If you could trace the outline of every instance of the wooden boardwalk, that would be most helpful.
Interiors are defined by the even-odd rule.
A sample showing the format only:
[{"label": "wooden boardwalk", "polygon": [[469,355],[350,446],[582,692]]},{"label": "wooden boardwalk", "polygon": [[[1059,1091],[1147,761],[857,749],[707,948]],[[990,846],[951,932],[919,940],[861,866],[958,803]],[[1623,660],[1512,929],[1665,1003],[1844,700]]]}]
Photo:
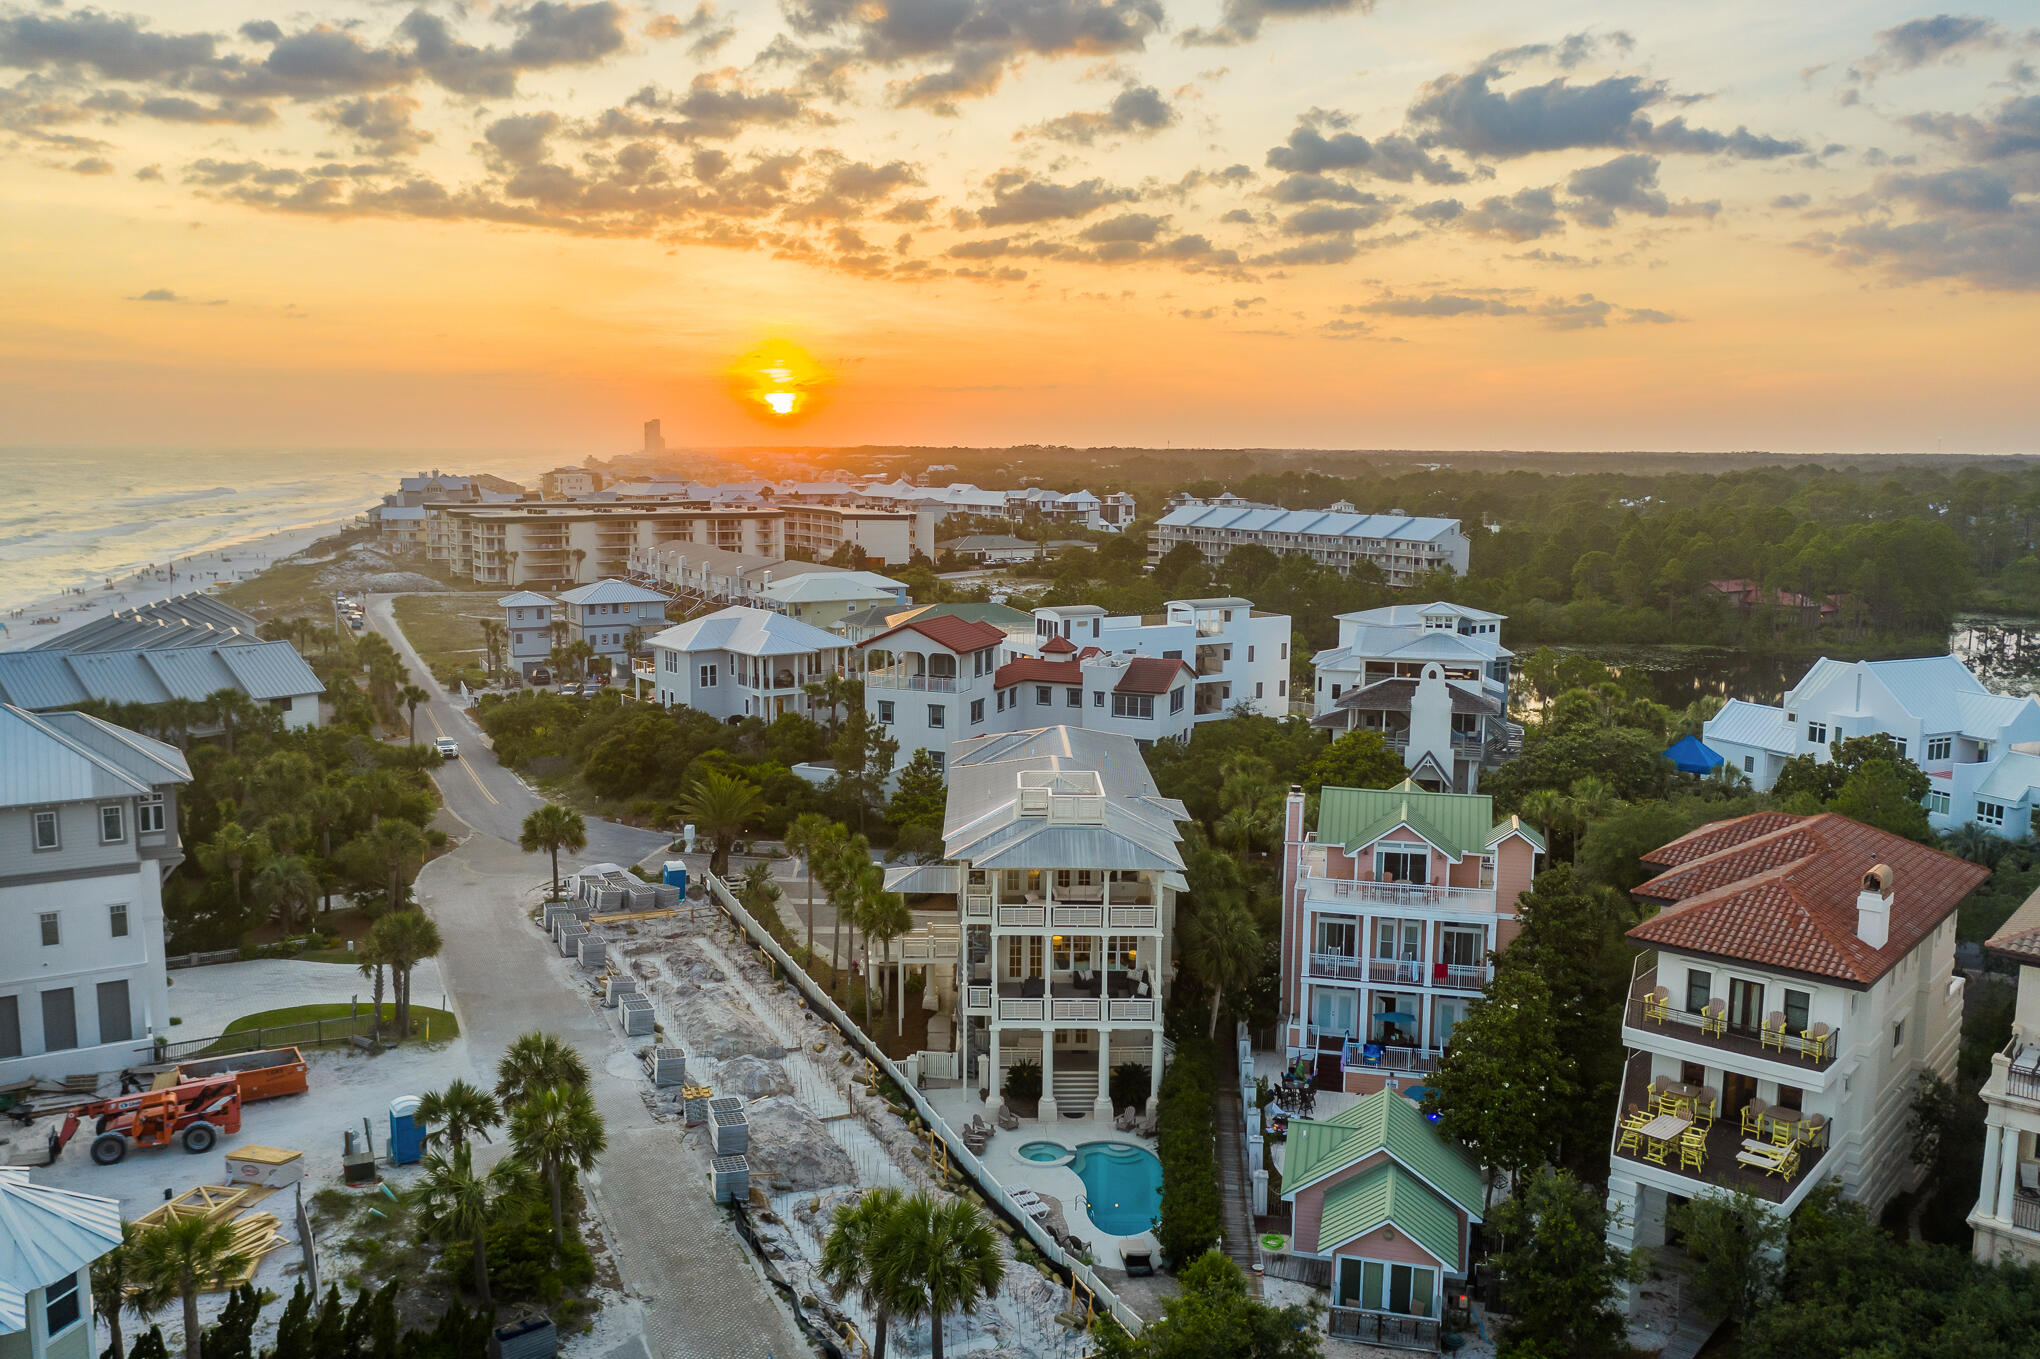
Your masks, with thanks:
[{"label": "wooden boardwalk", "polygon": [[1217,1141],[1218,1145],[1217,1165],[1223,1216],[1223,1246],[1226,1254],[1241,1268],[1255,1294],[1260,1293],[1260,1279],[1254,1272],[1257,1254],[1249,1172],[1247,1167],[1237,1052],[1232,1042],[1222,1043],[1218,1062],[1219,1088],[1216,1094]]}]

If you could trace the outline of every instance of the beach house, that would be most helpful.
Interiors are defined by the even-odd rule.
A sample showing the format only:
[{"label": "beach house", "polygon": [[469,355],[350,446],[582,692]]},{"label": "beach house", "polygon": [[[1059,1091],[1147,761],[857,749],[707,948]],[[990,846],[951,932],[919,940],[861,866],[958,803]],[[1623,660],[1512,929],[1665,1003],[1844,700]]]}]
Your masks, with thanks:
[{"label": "beach house", "polygon": [[900,744],[895,768],[903,767],[917,751],[928,750],[939,764],[945,761],[952,742],[1013,727],[998,720],[996,674],[1009,633],[990,622],[969,620],[933,609],[856,644],[866,712]]},{"label": "beach house", "polygon": [[91,1359],[97,1352],[91,1266],[123,1242],[120,1199],[34,1184],[26,1166],[0,1166],[0,1355],[7,1359]]},{"label": "beach house", "polygon": [[1990,956],[2017,969],[2017,993],[2011,1037],[2002,1050],[1992,1056],[1992,1069],[1980,1094],[1986,1105],[1984,1153],[1977,1201],[1969,1217],[1975,1257],[1985,1263],[2040,1264],[2040,891],[2033,893],[1985,944]]},{"label": "beach house", "polygon": [[1251,601],[1237,596],[1166,601],[1162,615],[1115,615],[1096,605],[1043,606],[1033,611],[1036,622],[1034,654],[1046,658],[1075,654],[1089,648],[1097,652],[1185,662],[1195,679],[1189,706],[1193,722],[1220,720],[1241,707],[1254,714],[1282,717],[1289,713],[1291,619],[1256,609]]},{"label": "beach house", "polygon": [[514,592],[498,599],[496,604],[504,610],[507,664],[528,680],[538,668],[547,666],[550,654],[555,644],[552,626],[555,604],[549,597],[528,590]]},{"label": "beach house", "polygon": [[565,622],[567,643],[585,642],[595,656],[623,669],[649,636],[666,625],[666,595],[625,580],[608,578],[561,593],[556,599],[557,616]]},{"label": "beach house", "polygon": [[842,637],[770,610],[732,606],[651,635],[645,643],[651,654],[655,697],[662,706],[686,706],[731,723],[754,715],[768,722],[790,711],[826,720],[827,714],[806,691],[808,686],[844,672],[850,652]]}]

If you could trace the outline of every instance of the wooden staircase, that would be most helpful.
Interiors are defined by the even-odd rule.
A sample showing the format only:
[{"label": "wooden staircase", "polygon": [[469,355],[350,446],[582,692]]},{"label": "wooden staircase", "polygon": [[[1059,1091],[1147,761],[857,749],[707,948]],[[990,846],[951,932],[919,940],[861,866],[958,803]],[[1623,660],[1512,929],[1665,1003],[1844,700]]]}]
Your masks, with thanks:
[{"label": "wooden staircase", "polygon": [[1248,1175],[1237,1054],[1233,1043],[1223,1042],[1218,1059],[1219,1088],[1216,1094],[1217,1170],[1221,1197],[1224,1253],[1239,1266],[1253,1292],[1260,1293],[1260,1279],[1253,1271],[1256,1257],[1254,1220]]},{"label": "wooden staircase", "polygon": [[1099,1076],[1096,1068],[1065,1070],[1060,1059],[1053,1076],[1052,1098],[1060,1115],[1066,1117],[1089,1117],[1093,1111],[1099,1091]]}]

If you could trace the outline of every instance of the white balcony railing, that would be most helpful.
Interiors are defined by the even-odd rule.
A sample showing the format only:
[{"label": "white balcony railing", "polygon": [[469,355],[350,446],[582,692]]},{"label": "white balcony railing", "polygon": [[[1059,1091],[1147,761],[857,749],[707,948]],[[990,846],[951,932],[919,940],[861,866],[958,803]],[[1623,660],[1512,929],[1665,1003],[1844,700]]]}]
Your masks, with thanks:
[{"label": "white balcony railing", "polygon": [[1045,1000],[1040,998],[1018,999],[1001,997],[997,1002],[997,1017],[1002,1021],[1039,1021],[1045,1018]]},{"label": "white balcony railing", "polygon": [[957,691],[957,680],[953,677],[931,676],[888,670],[866,670],[863,675],[863,681],[868,688],[949,693]]},{"label": "white balcony railing", "polygon": [[1494,889],[1394,883],[1334,878],[1313,874],[1306,879],[1306,894],[1312,900],[1415,909],[1436,909],[1493,912],[1496,908]]},{"label": "white balcony railing", "polygon": [[1157,907],[1139,905],[1129,906],[1113,905],[1108,908],[1110,929],[1151,930],[1160,927]]},{"label": "white balcony railing", "polygon": [[965,899],[965,917],[976,919],[990,919],[992,912],[992,902],[989,895],[979,894],[975,895],[967,895]]},{"label": "white balcony railing", "polygon": [[1050,908],[1051,922],[1054,927],[1065,929],[1101,928],[1104,923],[1104,908],[1094,905],[1073,905],[1055,904]]},{"label": "white balcony railing", "polygon": [[1001,905],[998,909],[998,925],[1007,928],[1044,928],[1046,924],[1047,907],[1039,905]]},{"label": "white balcony railing", "polygon": [[1102,1002],[1098,999],[1076,998],[1054,998],[1051,1002],[1051,1018],[1056,1021],[1096,1022],[1101,1018]]},{"label": "white balcony railing", "polygon": [[1156,1018],[1155,999],[1151,998],[1113,999],[1108,1002],[1107,1015],[1109,1020],[1115,1022],[1151,1022]]}]

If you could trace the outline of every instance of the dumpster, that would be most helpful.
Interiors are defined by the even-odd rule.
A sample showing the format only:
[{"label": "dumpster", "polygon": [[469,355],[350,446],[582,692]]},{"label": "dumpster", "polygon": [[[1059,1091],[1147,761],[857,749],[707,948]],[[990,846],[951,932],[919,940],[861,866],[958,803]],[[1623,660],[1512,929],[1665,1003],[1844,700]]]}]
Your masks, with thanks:
[{"label": "dumpster", "polygon": [[389,1147],[392,1165],[417,1164],[422,1158],[426,1128],[415,1116],[421,1101],[418,1096],[406,1095],[392,1101],[389,1110]]}]

